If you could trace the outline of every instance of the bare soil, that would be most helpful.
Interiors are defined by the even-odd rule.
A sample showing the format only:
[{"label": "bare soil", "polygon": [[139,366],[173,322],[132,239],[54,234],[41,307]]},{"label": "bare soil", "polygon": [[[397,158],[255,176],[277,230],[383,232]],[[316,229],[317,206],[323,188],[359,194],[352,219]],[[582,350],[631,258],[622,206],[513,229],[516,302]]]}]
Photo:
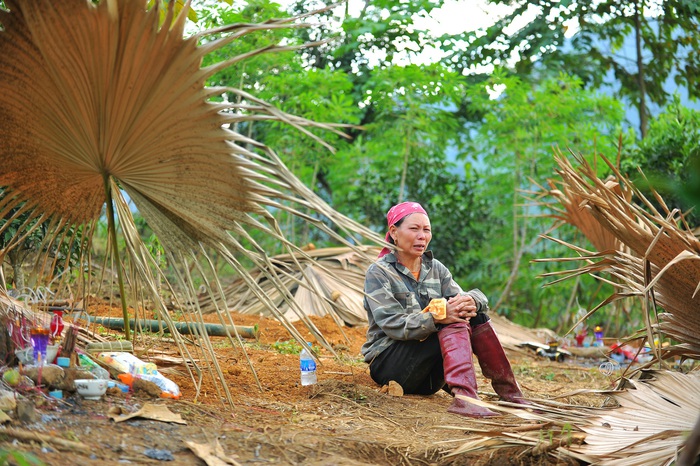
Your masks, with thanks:
[{"label": "bare soil", "polygon": [[[465,418],[445,412],[452,398],[444,392],[429,397],[407,395],[399,397],[387,395],[372,381],[359,353],[367,328],[339,328],[331,318],[313,318],[315,325],[333,344],[339,359],[322,350],[317,384],[306,387],[300,385],[297,354],[282,354],[290,346],[290,335],[276,319],[235,314],[236,325],[258,325],[258,340],[246,340],[245,348],[259,379],[260,389],[241,348],[232,348],[225,338],[212,338],[235,405],[231,407],[209,383],[198,395],[191,379],[177,359],[176,346],[166,338],[144,337],[136,341],[135,353],[144,360],[155,361],[161,372],[180,386],[181,400],[154,399],[142,392],[125,394],[113,388],[99,401],[88,401],[73,392],[58,401],[35,392],[21,394],[35,405],[36,415],[34,422],[22,422],[14,412],[0,433],[0,449],[31,453],[48,465],[166,464],[173,465],[372,465],[522,465],[579,464],[557,462],[529,447],[500,449],[448,456],[453,449],[477,437],[469,428],[516,430],[526,422],[511,414],[486,421]],[[507,351],[525,396],[535,399],[549,399],[582,388],[608,389],[613,381],[599,372],[597,365],[571,360],[561,363],[539,358],[529,351]],[[137,417],[117,423],[108,415],[117,408],[123,413],[133,413],[149,403],[161,404],[182,417],[186,425]],[[593,406],[602,404],[598,397],[577,395],[562,399],[569,403]],[[488,401],[497,400],[487,380],[477,373],[481,396]],[[200,459],[185,442],[208,446],[212,453],[207,461]],[[122,310],[104,306],[90,308],[90,314],[119,317]],[[121,336],[117,331],[92,328],[111,340]],[[302,324],[297,325],[304,336],[309,332]]]}]

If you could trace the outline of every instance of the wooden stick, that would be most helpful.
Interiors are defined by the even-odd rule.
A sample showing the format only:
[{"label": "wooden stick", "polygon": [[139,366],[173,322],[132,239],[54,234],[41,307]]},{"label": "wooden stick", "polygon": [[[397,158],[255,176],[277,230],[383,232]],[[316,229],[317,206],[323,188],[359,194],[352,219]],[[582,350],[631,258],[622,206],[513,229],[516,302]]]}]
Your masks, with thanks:
[{"label": "wooden stick", "polygon": [[0,430],[0,435],[8,436],[25,441],[36,441],[44,443],[48,443],[53,445],[60,449],[76,451],[87,454],[93,453],[93,448],[81,442],[70,441],[59,437],[55,437],[21,429],[11,428],[8,428]]}]

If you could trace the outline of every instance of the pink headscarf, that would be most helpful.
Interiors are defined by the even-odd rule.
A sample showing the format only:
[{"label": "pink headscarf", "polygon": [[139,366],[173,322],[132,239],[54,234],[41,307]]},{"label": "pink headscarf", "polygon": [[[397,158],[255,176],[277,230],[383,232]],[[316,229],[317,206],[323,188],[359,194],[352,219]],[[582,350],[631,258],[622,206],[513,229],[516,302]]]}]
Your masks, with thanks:
[{"label": "pink headscarf", "polygon": [[[416,202],[403,202],[392,207],[387,213],[387,225],[389,227],[395,224],[405,217],[413,213],[421,213],[427,216],[428,214],[420,204]],[[391,252],[389,248],[385,247],[379,252],[378,259]],[[390,234],[388,231],[385,236],[385,241],[390,242]]]}]

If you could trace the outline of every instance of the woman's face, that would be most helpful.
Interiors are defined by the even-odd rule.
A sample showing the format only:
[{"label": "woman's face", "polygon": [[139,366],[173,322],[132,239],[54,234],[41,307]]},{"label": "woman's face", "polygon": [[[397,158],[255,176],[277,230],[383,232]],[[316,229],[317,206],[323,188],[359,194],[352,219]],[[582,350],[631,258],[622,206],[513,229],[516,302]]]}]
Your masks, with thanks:
[{"label": "woman's face", "polygon": [[405,217],[399,226],[394,225],[390,227],[390,232],[395,244],[399,250],[400,255],[409,256],[415,258],[420,258],[427,249],[432,237],[430,221],[428,217],[421,213],[414,213]]}]

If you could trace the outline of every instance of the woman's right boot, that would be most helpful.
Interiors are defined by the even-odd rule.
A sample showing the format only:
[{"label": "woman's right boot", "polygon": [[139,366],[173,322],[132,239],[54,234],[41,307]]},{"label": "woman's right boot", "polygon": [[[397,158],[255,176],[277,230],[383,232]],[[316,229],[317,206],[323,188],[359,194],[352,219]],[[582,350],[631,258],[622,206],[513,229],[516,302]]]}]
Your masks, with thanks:
[{"label": "woman's right boot", "polygon": [[[469,324],[455,323],[446,326],[438,331],[438,335],[443,361],[444,374],[446,383],[453,395],[458,395],[478,399],[476,378],[474,370],[472,349]],[[483,417],[498,416],[498,414],[486,408],[467,402],[456,396],[447,411],[452,413],[470,417]]]}]

